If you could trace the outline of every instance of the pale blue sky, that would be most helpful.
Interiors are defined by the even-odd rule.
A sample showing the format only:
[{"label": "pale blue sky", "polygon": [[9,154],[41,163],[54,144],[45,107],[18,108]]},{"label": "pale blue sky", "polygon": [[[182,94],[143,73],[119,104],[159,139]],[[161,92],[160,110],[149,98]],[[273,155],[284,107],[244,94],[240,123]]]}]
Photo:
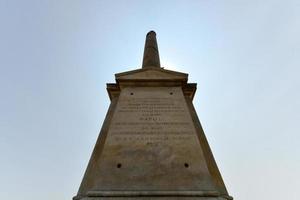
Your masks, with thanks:
[{"label": "pale blue sky", "polygon": [[194,101],[201,122],[229,192],[237,200],[280,200],[284,199],[299,200],[300,174],[300,28],[300,0],[256,0],[242,1],[238,0],[216,1],[212,0],[184,1],[141,1],[61,0],[57,1],[33,0],[0,0],[0,155],[0,199],[23,200],[69,200],[76,194],[107,110],[109,102],[105,83],[114,82],[114,73],[135,69],[141,67],[145,35],[150,30],[156,30],[162,65],[166,68],[189,73],[189,81],[198,83],[198,89]]}]

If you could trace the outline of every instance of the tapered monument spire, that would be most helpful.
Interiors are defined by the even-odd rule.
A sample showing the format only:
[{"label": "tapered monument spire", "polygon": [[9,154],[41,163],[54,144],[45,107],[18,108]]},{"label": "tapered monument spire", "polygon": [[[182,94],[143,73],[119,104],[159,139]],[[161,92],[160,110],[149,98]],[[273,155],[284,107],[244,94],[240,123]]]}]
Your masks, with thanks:
[{"label": "tapered monument spire", "polygon": [[156,33],[153,31],[151,31],[147,33],[146,38],[144,52],[142,68],[153,67],[159,67],[160,69],[160,63],[158,47],[156,37]]}]

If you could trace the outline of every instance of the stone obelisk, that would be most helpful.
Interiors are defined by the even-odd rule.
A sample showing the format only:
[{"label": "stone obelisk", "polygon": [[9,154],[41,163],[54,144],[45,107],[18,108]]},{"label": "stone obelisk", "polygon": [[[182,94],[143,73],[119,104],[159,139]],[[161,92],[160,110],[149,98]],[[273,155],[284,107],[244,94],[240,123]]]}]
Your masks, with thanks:
[{"label": "stone obelisk", "polygon": [[77,195],[73,200],[119,200],[140,199],[169,200],[173,199],[184,200],[218,200],[233,199],[228,194],[204,133],[192,103],[196,88],[196,83],[188,83],[188,74],[168,70],[161,68],[155,31],[150,31],[146,38],[142,68],[135,70],[116,74],[116,83],[106,84],[111,103],[85,173]]}]

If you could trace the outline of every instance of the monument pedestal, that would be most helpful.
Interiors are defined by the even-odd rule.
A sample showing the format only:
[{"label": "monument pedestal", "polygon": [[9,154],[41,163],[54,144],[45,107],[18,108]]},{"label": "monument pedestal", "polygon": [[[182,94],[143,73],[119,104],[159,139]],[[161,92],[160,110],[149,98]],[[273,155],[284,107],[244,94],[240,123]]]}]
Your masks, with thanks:
[{"label": "monument pedestal", "polygon": [[151,196],[149,197],[85,197],[80,199],[83,200],[154,200],[152,199],[157,200],[225,200],[232,199],[232,198],[214,197],[177,197],[179,196],[162,197]]},{"label": "monument pedestal", "polygon": [[192,102],[196,89],[196,84],[187,83],[188,74],[163,69],[158,66],[152,66],[146,63],[154,63],[159,66],[157,46],[155,37],[151,31],[147,36],[144,58],[147,58],[142,69],[116,74],[116,84],[108,84],[107,89],[111,100],[111,104],[93,152],[78,193],[74,199],[87,200],[148,199],[167,200],[171,199],[202,200],[215,200],[232,199],[228,194],[208,144],[194,108]]}]

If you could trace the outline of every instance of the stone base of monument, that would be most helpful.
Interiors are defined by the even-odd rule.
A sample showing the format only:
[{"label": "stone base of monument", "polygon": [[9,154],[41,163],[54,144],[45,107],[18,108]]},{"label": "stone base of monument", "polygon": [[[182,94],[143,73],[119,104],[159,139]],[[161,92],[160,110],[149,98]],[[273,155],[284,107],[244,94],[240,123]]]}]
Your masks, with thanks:
[{"label": "stone base of monument", "polygon": [[90,197],[83,198],[80,200],[153,200],[151,199],[160,200],[226,200],[229,198],[219,197],[177,197],[173,196],[175,197],[94,197],[90,198]]},{"label": "stone base of monument", "polygon": [[173,196],[171,197],[85,197],[80,199],[83,200],[152,200],[150,199],[159,200],[224,200],[233,199],[229,197],[224,198],[226,197],[179,197]]},{"label": "stone base of monument", "polygon": [[87,193],[87,197],[82,197],[76,196],[72,199],[75,200],[110,200],[128,200],[132,199],[133,200],[140,199],[149,200],[147,199],[164,200],[169,200],[173,199],[184,200],[230,200],[234,199],[230,196],[222,196],[216,191],[90,191]]}]

